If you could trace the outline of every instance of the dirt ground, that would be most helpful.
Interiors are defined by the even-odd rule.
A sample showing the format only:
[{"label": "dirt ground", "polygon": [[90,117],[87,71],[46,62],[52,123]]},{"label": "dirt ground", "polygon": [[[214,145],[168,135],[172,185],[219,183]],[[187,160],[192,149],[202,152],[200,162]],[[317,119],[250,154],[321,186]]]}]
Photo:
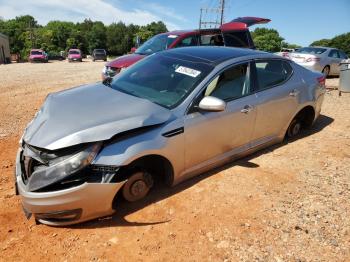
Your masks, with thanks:
[{"label": "dirt ground", "polygon": [[[350,93],[339,97],[336,90],[327,91],[321,116],[313,128],[303,133],[299,139],[274,146],[183,183],[173,188],[157,188],[143,202],[131,204],[121,203],[115,215],[101,220],[96,220],[70,227],[58,228],[35,224],[33,218],[27,221],[22,211],[19,197],[14,195],[13,176],[15,156],[22,131],[38,109],[48,93],[99,80],[103,62],[87,62],[80,63],[54,62],[46,64],[20,64],[0,65],[0,257],[0,261],[212,261],[350,261]],[[329,87],[338,87],[338,78],[326,80]]]}]

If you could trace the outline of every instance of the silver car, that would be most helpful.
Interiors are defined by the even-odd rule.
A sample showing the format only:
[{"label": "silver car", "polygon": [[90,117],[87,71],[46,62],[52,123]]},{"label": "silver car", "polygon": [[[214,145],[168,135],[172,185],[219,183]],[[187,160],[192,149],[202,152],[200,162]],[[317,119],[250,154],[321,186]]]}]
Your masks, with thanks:
[{"label": "silver car", "polygon": [[26,129],[20,142],[16,163],[16,187],[21,198],[24,210],[28,217],[33,214],[36,220],[42,223],[55,226],[73,224],[114,213],[116,196],[121,196],[132,202],[145,198],[156,180],[162,180],[173,186],[193,176],[283,140],[285,136],[292,137],[297,135],[301,128],[311,127],[319,115],[325,91],[325,79],[322,74],[309,71],[291,61],[271,54],[245,49],[218,47],[192,47],[167,50],[150,56],[127,69],[110,81],[82,86],[49,95],[40,110]]},{"label": "silver car", "polygon": [[299,49],[295,52],[291,53],[290,56],[291,60],[308,69],[316,71],[322,72],[326,77],[330,75],[340,75],[340,67],[339,65],[342,60],[348,58],[346,54],[342,51],[334,48],[322,47],[305,47]]}]

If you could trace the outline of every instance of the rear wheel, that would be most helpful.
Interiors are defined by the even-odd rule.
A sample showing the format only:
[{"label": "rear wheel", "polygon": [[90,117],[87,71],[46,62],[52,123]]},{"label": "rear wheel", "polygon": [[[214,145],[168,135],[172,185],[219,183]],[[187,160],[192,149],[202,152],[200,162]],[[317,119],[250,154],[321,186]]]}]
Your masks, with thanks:
[{"label": "rear wheel", "polygon": [[300,132],[302,127],[302,123],[299,118],[294,118],[290,124],[287,131],[287,136],[290,138],[296,137]]},{"label": "rear wheel", "polygon": [[122,192],[124,199],[125,199],[130,202],[134,202],[142,199],[146,196],[153,185],[153,179],[152,177],[149,173],[145,172],[139,171],[130,176],[126,183],[125,183],[123,187]]},{"label": "rear wheel", "polygon": [[329,66],[325,66],[322,71],[322,72],[326,78],[327,76],[328,78],[330,71],[330,67]]}]

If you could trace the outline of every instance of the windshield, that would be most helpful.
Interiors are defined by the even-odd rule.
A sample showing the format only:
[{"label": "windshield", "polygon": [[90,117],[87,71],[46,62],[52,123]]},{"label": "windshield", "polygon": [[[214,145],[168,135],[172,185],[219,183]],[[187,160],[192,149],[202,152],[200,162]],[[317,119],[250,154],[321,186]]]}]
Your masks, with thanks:
[{"label": "windshield", "polygon": [[321,54],[325,52],[327,50],[324,48],[308,47],[303,47],[305,48],[301,48],[296,51],[296,52],[300,53],[311,54]]},{"label": "windshield", "polygon": [[93,53],[100,54],[105,54],[105,50],[103,49],[97,49],[93,51],[95,52]]},{"label": "windshield", "polygon": [[174,108],[183,101],[214,67],[204,63],[187,61],[183,59],[175,58],[166,54],[156,54],[142,60],[116,76],[111,84],[111,88],[135,96],[149,100],[154,103],[158,104],[169,109]]},{"label": "windshield", "polygon": [[31,51],[31,55],[42,55],[43,53],[44,52],[38,51]]},{"label": "windshield", "polygon": [[69,54],[79,54],[81,53],[77,50],[71,50],[70,49]]},{"label": "windshield", "polygon": [[165,50],[174,42],[177,37],[177,35],[168,35],[160,34],[162,35],[157,35],[148,40],[137,49],[135,53],[137,54],[146,55]]}]

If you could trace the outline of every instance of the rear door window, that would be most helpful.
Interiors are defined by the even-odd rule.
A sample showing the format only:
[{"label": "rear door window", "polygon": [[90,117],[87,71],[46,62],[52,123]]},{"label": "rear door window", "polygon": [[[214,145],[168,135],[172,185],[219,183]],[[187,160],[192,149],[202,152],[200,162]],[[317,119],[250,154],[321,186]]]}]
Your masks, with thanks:
[{"label": "rear door window", "polygon": [[182,47],[197,46],[198,44],[198,39],[196,35],[192,35],[192,36],[187,37],[181,40],[176,46],[177,47]]},{"label": "rear door window", "polygon": [[223,32],[223,34],[225,46],[240,47],[247,48],[251,45],[249,45],[249,40],[248,31],[232,31],[228,32]]},{"label": "rear door window", "polygon": [[266,60],[262,61],[255,61],[256,68],[257,84],[258,91],[267,89],[277,85],[279,85],[289,79],[293,72],[292,68],[287,61],[279,60]]},{"label": "rear door window", "polygon": [[328,56],[332,58],[340,58],[339,54],[337,50],[331,50]]},{"label": "rear door window", "polygon": [[223,38],[221,34],[209,34],[207,35],[201,35],[200,38],[200,45],[205,46],[223,46],[224,44]]}]

